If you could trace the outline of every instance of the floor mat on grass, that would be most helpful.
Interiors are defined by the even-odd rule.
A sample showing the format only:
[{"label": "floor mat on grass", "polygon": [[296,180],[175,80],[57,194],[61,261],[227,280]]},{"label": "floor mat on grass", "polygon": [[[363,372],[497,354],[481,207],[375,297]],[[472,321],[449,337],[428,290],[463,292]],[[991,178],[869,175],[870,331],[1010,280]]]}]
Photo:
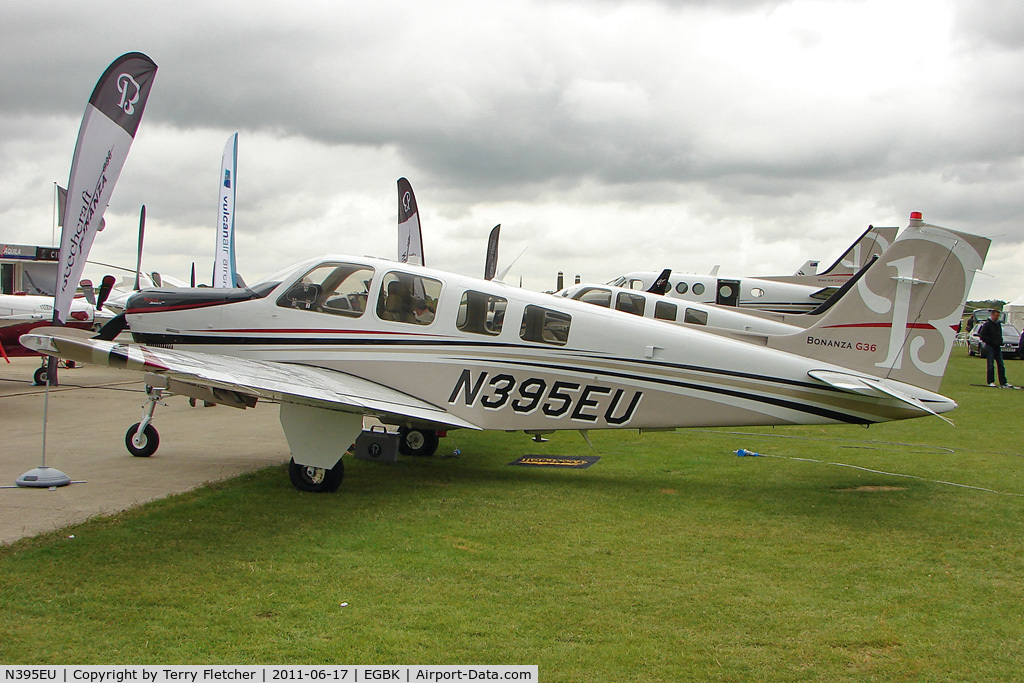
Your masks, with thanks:
[{"label": "floor mat on grass", "polygon": [[550,467],[583,469],[591,466],[600,460],[600,456],[557,456],[535,455],[525,455],[510,463],[510,465],[533,467]]}]

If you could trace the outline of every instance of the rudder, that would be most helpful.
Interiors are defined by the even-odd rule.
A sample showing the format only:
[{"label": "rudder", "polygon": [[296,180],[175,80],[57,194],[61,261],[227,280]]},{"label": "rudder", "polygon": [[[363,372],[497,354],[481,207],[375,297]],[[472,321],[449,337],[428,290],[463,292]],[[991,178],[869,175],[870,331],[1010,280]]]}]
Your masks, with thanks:
[{"label": "rudder", "polygon": [[854,287],[814,324],[801,333],[768,338],[768,346],[875,376],[899,381],[937,392],[955,340],[955,332],[975,274],[982,267],[991,241],[987,238],[926,224],[915,211],[908,227]]}]

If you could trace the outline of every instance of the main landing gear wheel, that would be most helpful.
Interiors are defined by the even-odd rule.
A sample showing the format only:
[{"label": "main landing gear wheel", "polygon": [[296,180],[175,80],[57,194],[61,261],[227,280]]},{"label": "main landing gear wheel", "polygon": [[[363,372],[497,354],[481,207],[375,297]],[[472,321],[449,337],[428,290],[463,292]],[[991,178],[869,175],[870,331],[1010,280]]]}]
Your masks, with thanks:
[{"label": "main landing gear wheel", "polygon": [[331,469],[300,465],[291,459],[289,465],[289,477],[294,487],[298,490],[317,493],[332,493],[338,489],[343,479],[344,473],[343,461],[339,460],[335,467]]},{"label": "main landing gear wheel", "polygon": [[137,423],[128,429],[125,436],[125,443],[128,451],[135,457],[148,457],[155,453],[159,445],[159,435],[157,431],[151,424],[147,424],[140,435],[139,430],[140,423]]},{"label": "main landing gear wheel", "polygon": [[423,457],[432,456],[437,450],[439,443],[439,438],[436,432],[428,430],[412,429],[403,427],[398,430],[401,438],[399,445],[399,451],[405,455],[419,456]]}]

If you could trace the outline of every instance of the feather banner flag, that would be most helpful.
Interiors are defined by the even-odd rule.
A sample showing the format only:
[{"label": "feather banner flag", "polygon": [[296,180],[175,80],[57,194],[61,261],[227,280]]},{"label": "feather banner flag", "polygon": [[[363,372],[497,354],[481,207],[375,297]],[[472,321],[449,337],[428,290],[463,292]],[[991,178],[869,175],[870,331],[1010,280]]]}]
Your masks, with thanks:
[{"label": "feather banner flag", "polygon": [[219,209],[217,237],[212,286],[216,288],[230,288],[238,286],[236,270],[234,228],[235,224],[234,216],[235,208],[238,131],[236,130],[229,138],[223,152],[220,180]]},{"label": "feather banner flag", "polygon": [[405,177],[398,179],[398,258],[400,262],[416,265],[425,265],[423,251],[422,234],[417,205],[411,184]]},{"label": "feather banner flag", "polygon": [[157,68],[156,64],[144,54],[134,52],[122,55],[109,66],[100,78],[88,102],[79,132],[70,171],[67,200],[62,218],[63,227],[59,256],[54,309],[54,323],[61,323],[65,321],[95,236],[102,224],[103,216],[141,120]]}]

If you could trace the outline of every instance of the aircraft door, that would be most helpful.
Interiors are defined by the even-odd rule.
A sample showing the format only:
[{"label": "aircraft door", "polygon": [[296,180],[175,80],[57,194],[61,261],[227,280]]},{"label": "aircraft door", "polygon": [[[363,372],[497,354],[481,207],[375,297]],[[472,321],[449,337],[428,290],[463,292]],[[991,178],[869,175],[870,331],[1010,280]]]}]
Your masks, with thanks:
[{"label": "aircraft door", "polygon": [[740,280],[717,279],[716,304],[735,307],[738,306],[740,290]]}]

